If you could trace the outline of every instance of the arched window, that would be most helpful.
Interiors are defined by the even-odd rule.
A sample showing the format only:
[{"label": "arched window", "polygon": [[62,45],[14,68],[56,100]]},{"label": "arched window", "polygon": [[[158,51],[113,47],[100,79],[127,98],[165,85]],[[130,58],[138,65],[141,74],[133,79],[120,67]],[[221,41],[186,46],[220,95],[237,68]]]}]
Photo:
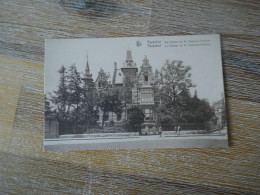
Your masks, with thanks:
[{"label": "arched window", "polygon": [[98,86],[100,89],[101,87],[101,81],[99,81]]},{"label": "arched window", "polygon": [[148,75],[144,75],[144,81],[147,82],[148,82]]}]

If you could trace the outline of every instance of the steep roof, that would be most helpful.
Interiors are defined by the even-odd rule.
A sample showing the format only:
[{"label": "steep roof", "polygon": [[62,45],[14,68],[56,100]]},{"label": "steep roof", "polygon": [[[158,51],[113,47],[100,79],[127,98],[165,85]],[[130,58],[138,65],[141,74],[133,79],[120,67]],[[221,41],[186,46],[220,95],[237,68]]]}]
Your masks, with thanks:
[{"label": "steep roof", "polygon": [[118,69],[116,74],[115,83],[115,84],[119,84],[123,83],[123,74],[121,70],[122,69]]},{"label": "steep roof", "polygon": [[132,53],[131,50],[127,50],[126,59],[124,63],[123,62],[123,67],[121,68],[136,68],[136,62],[135,64],[132,57]]},{"label": "steep roof", "polygon": [[88,54],[87,56],[87,60],[86,64],[85,75],[84,74],[85,78],[92,79],[92,73],[91,75],[88,61]]}]

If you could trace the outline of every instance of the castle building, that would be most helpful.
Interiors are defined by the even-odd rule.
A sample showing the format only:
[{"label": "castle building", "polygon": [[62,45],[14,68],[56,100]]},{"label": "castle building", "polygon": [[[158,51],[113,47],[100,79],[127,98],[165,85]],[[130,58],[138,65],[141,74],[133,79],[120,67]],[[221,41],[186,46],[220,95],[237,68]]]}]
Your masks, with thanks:
[{"label": "castle building", "polygon": [[[111,112],[107,113],[104,118],[106,123],[112,120],[115,122],[121,122],[125,119],[127,119],[127,109],[131,108],[131,106],[139,106],[143,110],[145,115],[144,124],[144,128],[147,129],[155,123],[154,118],[155,100],[154,96],[154,92],[155,84],[158,79],[158,72],[156,69],[155,74],[146,55],[141,66],[139,72],[137,66],[133,59],[131,50],[127,50],[126,55],[126,59],[123,64],[121,68],[118,68],[116,61],[114,64],[114,69],[112,79],[112,87],[115,89],[119,89],[122,93],[126,93],[130,92],[130,99],[125,99],[126,109],[122,112],[121,116],[117,116],[116,114]],[[96,90],[98,91],[102,89],[102,81],[105,75],[104,71],[105,70],[101,69],[98,74],[95,84]],[[90,74],[89,67],[87,62],[85,77],[85,81],[92,79],[92,75]],[[103,117],[103,112],[99,109],[99,114],[98,123],[101,124]]]}]

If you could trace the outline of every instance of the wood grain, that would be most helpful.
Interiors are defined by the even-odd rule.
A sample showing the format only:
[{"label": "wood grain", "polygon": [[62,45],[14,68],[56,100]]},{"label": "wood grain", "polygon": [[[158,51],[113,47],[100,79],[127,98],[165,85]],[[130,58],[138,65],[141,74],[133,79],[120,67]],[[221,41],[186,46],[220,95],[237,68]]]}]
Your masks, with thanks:
[{"label": "wood grain", "polygon": [[[259,1],[160,1],[123,1],[101,0],[97,1],[77,0],[62,0],[58,1],[50,0],[1,0],[0,5],[0,139],[0,192],[4,194],[171,194],[179,193],[190,194],[239,194],[260,193],[259,159],[260,93],[259,87],[260,81],[259,55],[260,51],[259,21],[260,17],[260,5]],[[55,152],[51,153],[43,152],[43,82],[44,38],[76,38],[161,35],[205,34],[209,33],[220,33],[222,38],[222,51],[228,113],[230,148],[226,149],[184,149],[116,151],[85,151]]]}]

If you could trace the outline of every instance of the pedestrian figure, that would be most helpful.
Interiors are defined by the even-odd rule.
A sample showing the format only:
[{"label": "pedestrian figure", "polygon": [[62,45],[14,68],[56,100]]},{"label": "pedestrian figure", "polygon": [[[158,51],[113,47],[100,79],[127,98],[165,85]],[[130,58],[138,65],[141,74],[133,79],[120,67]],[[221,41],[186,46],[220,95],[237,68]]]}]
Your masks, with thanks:
[{"label": "pedestrian figure", "polygon": [[177,136],[177,128],[178,130],[177,126],[174,127],[175,133]]},{"label": "pedestrian figure", "polygon": [[156,128],[157,127],[153,126],[152,131],[153,134],[157,133],[156,132]]},{"label": "pedestrian figure", "polygon": [[159,134],[161,138],[162,135],[162,127],[160,125],[159,130]]},{"label": "pedestrian figure", "polygon": [[177,133],[180,137],[180,126],[179,124],[177,130],[178,128]]}]

